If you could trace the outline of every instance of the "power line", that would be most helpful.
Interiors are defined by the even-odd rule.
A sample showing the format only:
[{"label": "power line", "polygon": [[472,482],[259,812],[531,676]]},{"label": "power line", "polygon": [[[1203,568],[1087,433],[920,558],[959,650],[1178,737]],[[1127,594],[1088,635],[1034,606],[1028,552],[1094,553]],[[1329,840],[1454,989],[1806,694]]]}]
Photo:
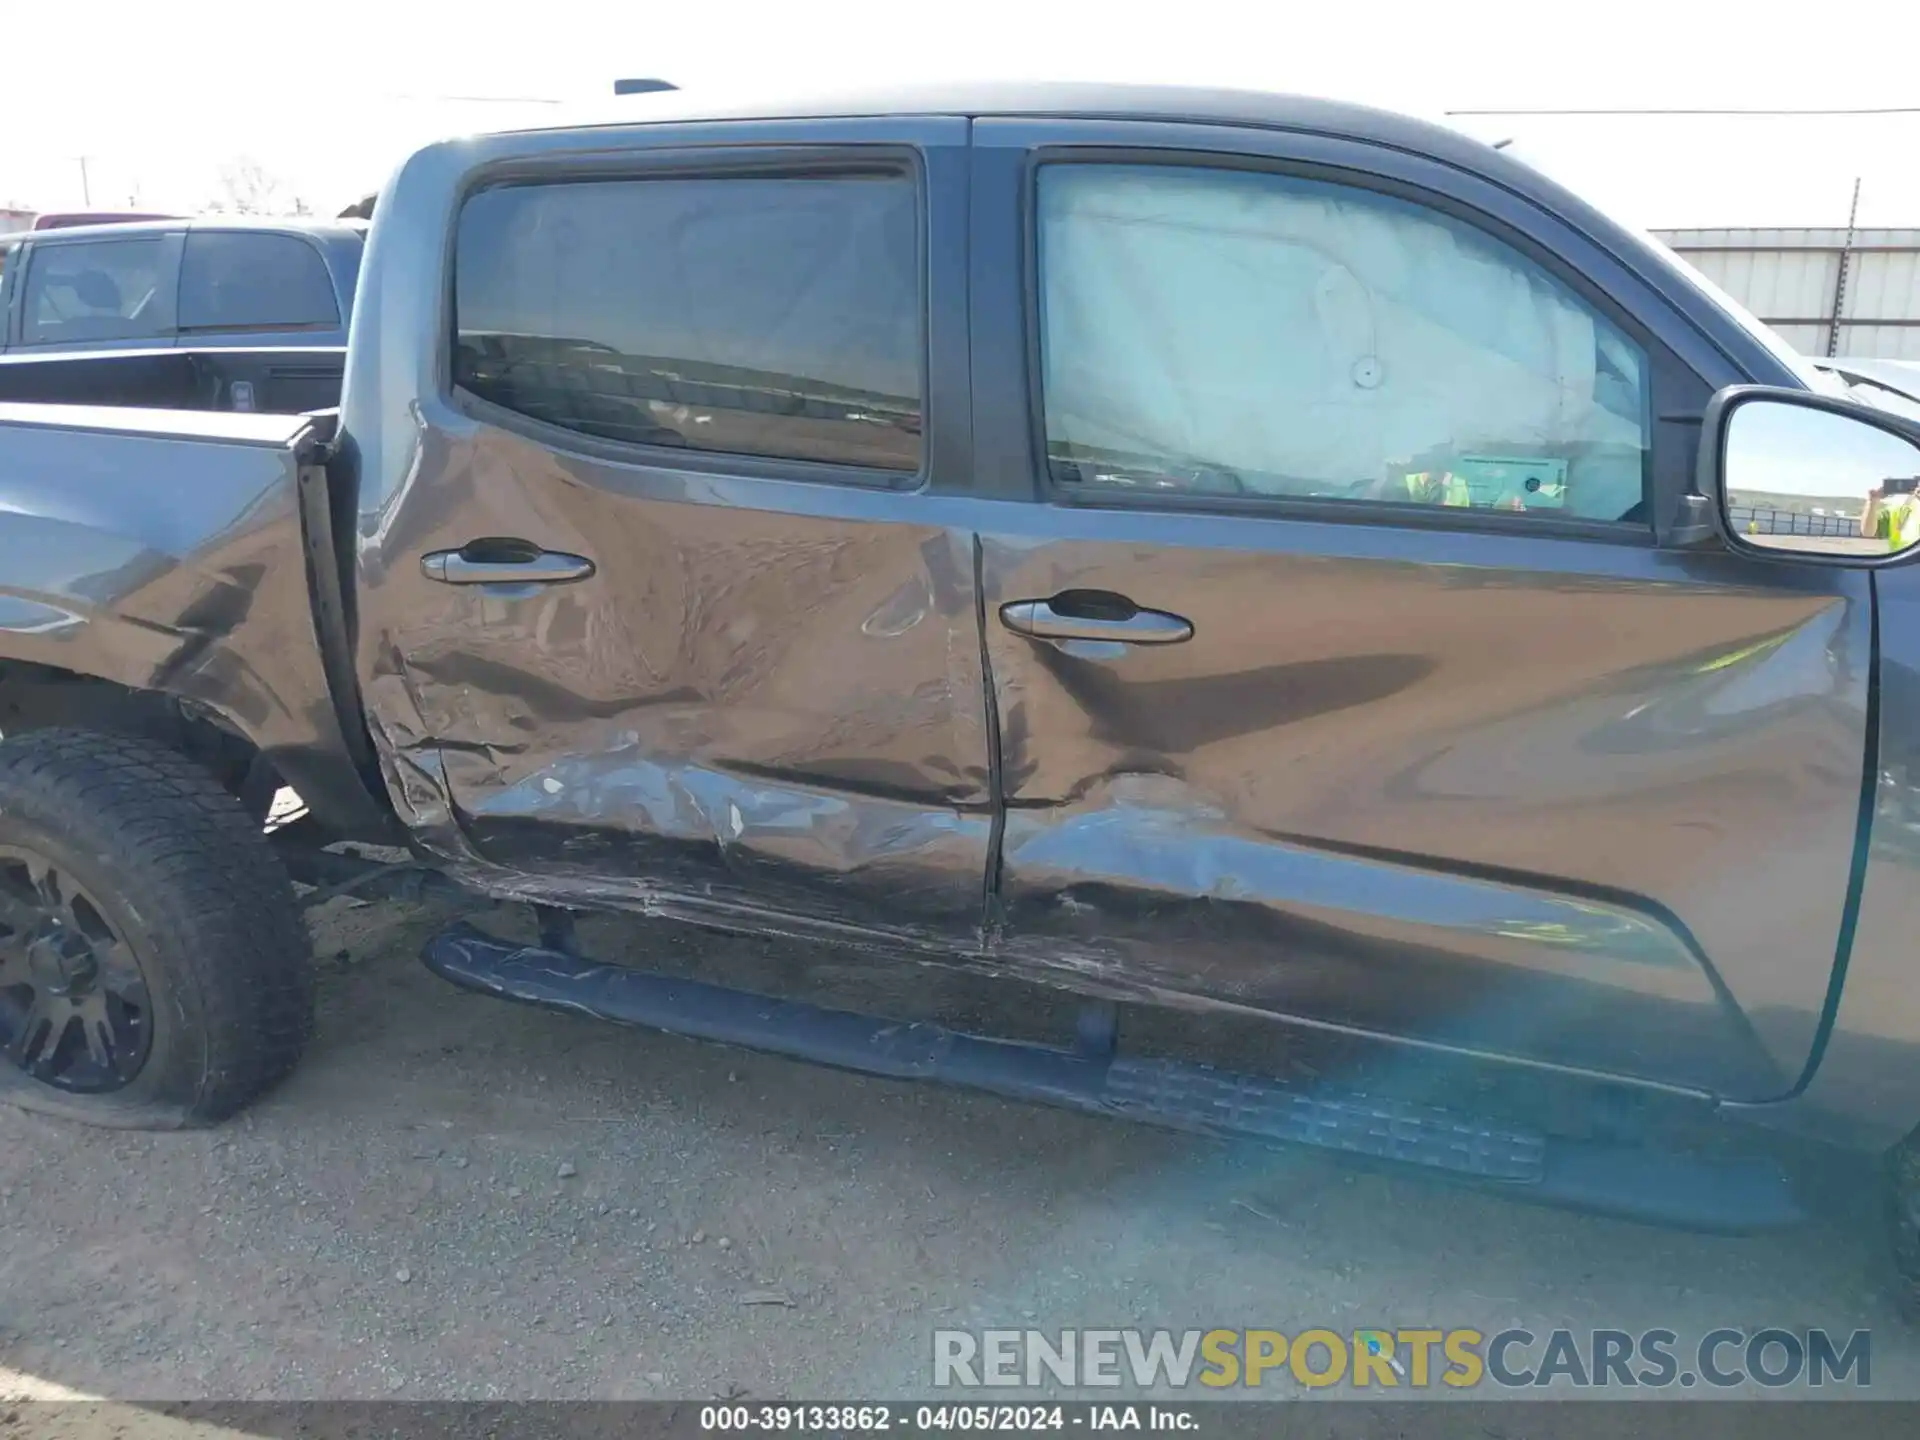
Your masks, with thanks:
[{"label": "power line", "polygon": [[400,92],[392,92],[384,98],[406,100],[420,100],[441,102],[563,105],[571,103],[564,99],[551,97],[438,94],[423,94]]},{"label": "power line", "polygon": [[1641,107],[1454,109],[1443,112],[1449,116],[1795,116],[1876,116],[1920,114],[1920,106],[1821,108],[1677,108]]}]

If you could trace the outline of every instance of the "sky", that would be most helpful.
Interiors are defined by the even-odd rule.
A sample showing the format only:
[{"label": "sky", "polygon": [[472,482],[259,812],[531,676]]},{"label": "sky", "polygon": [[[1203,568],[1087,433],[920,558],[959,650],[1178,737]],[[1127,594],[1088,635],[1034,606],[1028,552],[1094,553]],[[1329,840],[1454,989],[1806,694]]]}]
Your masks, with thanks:
[{"label": "sky", "polygon": [[[1197,0],[1147,6],[1067,0],[969,0],[965,6],[741,0],[677,7],[584,0],[468,0],[458,5],[401,0],[215,6],[200,0],[81,0],[13,6],[0,33],[0,201],[43,210],[83,205],[82,171],[93,205],[193,209],[222,196],[223,176],[248,161],[276,182],[275,194],[329,214],[372,190],[411,148],[442,136],[554,121],[573,103],[604,109],[616,76],[663,76],[685,88],[981,78],[1100,80],[1207,84],[1332,96],[1444,120],[1448,111],[1551,108],[1855,108],[1919,106],[1920,7],[1911,0],[1854,0],[1846,6],[1737,7],[1697,0],[1610,0],[1579,6],[1475,0],[1423,4]],[[1446,121],[1484,139],[1512,139],[1514,151],[1629,223],[1647,227],[1845,225],[1854,179],[1861,179],[1860,224],[1920,227],[1920,114],[1837,117],[1460,116]]]},{"label": "sky", "polygon": [[1844,500],[1857,512],[1870,489],[1883,485],[1888,479],[1920,475],[1920,446],[1842,415],[1761,401],[1737,409],[1729,425],[1724,477],[1730,505],[1743,505],[1774,495],[1794,495]]}]

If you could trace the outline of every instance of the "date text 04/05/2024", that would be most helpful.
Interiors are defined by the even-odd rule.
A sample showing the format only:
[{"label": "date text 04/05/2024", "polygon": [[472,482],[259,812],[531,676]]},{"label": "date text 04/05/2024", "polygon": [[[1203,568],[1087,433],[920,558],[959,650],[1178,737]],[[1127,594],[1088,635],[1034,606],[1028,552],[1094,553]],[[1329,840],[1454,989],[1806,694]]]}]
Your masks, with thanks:
[{"label": "date text 04/05/2024", "polygon": [[1014,1405],[968,1404],[906,1405],[849,1403],[845,1404],[708,1405],[700,1410],[700,1429],[709,1433],[797,1433],[815,1431],[854,1433],[946,1434],[954,1432],[1125,1431],[1193,1432],[1200,1426],[1192,1410],[1178,1406],[1094,1403]]}]

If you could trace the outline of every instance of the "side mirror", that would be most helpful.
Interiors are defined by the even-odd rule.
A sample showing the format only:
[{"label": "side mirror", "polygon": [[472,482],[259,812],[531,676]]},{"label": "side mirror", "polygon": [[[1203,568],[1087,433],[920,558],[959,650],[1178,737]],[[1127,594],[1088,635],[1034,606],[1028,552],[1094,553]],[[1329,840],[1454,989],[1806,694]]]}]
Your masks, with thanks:
[{"label": "side mirror", "polygon": [[1882,564],[1920,546],[1920,428],[1884,412],[1811,392],[1739,385],[1716,393],[1705,412],[1697,470],[1697,489],[1712,504],[1718,528],[1731,547],[1841,565]]}]

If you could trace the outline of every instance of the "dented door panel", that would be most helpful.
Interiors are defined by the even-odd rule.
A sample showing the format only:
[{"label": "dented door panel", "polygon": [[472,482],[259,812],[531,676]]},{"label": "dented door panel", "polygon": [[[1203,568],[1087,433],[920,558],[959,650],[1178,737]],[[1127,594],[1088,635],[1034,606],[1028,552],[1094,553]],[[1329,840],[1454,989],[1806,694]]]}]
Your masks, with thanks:
[{"label": "dented door panel", "polygon": [[1868,844],[1860,866],[1857,918],[1849,946],[1830,983],[1834,1010],[1831,1028],[1808,1065],[1801,1087],[1787,1103],[1747,1108],[1745,1116],[1866,1151],[1883,1151],[1911,1139],[1920,1105],[1920,986],[1915,983],[1915,937],[1920,934],[1920,711],[1920,569],[1901,565],[1874,571],[1878,669]]},{"label": "dented door panel", "polygon": [[[981,472],[1002,492],[1035,495],[1038,514],[982,525],[982,587],[1007,813],[996,900],[1007,952],[1398,1042],[1750,1099],[1787,1094],[1812,1054],[1844,924],[1868,733],[1872,608],[1867,580],[1676,547],[1699,432],[1689,421],[1717,386],[1759,379],[1792,385],[1720,318],[1675,300],[1586,214],[1538,205],[1456,163],[1320,135],[1101,120],[986,120],[974,127],[973,365],[976,412],[1008,421],[980,437]],[[1340,265],[1263,335],[1230,323],[1213,349],[1186,319],[1241,284],[1237,257],[1193,269],[1225,285],[1151,296],[1125,328],[1135,278],[1174,271],[1123,264],[1127,246],[1048,249],[1041,227],[1045,166],[1053,162],[1250,168],[1343,187],[1344,204],[1380,192],[1444,216],[1459,245],[1514,256],[1632,343],[1582,351],[1586,331],[1535,373],[1575,378],[1560,399],[1600,404],[1599,351],[1641,354],[1643,487],[1640,503],[1589,525],[1384,504],[1392,492],[1342,490],[1375,446],[1387,459],[1483,426],[1480,417],[1416,407],[1370,428],[1357,394],[1439,362],[1415,320],[1389,335],[1322,303],[1354,289]],[[1061,599],[1084,619],[1151,611],[1165,643],[1020,634],[1001,623],[1001,608]],[[1052,352],[1045,335],[1047,257],[1123,283],[1062,292]],[[1358,357],[1354,366],[1245,375],[1271,353]],[[1340,425],[1337,464],[1313,452],[1322,407]],[[1044,391],[1052,372],[1076,429],[1051,429]],[[1456,252],[1398,232],[1408,262]],[[1211,375],[1212,409],[1183,402],[1196,372]],[[1114,212],[1138,223],[1145,200],[1119,187]],[[1447,415],[1415,438],[1385,423]],[[1291,324],[1326,346],[1285,346]]]},{"label": "dented door panel", "polygon": [[547,549],[596,557],[596,575],[576,585],[447,585],[402,567],[388,579],[392,620],[369,700],[411,819],[449,859],[493,871],[488,884],[558,898],[583,893],[625,903],[699,901],[726,910],[977,940],[990,825],[991,791],[970,535],[900,518],[928,501],[920,495],[710,477],[568,457],[484,426],[449,449],[432,492],[449,502],[392,542],[425,555],[477,534],[538,534]]},{"label": "dented door panel", "polygon": [[1109,591],[1191,621],[1192,640],[1164,647],[1036,640],[990,622],[987,645],[998,698],[1008,812],[1000,889],[1009,946],[1068,951],[1146,982],[1339,1028],[1733,1095],[1783,1094],[1806,1061],[1841,926],[1860,786],[1869,644],[1866,582],[1846,572],[1797,573],[1720,558],[1687,560],[1635,546],[1197,515],[1144,515],[1061,507],[1051,513],[1071,540],[983,539],[985,607],[1073,590]]},{"label": "dented door panel", "polygon": [[[522,134],[428,148],[394,180],[392,211],[418,223],[379,227],[355,325],[398,336],[463,334],[459,349],[357,350],[346,425],[358,448],[359,675],[395,807],[421,843],[464,878],[499,895],[672,914],[771,933],[806,933],[938,954],[980,951],[993,799],[972,537],[935,490],[966,477],[970,461],[965,290],[965,119],[907,118],[657,125],[613,134]],[[723,293],[690,310],[657,266],[610,336],[576,306],[558,337],[533,341],[481,305],[460,321],[445,276],[464,197],[489,184],[578,186],[546,216],[536,206],[496,235],[579,235],[598,284],[618,284],[635,220],[679,236],[700,220],[698,183],[816,174],[869,176],[879,169],[917,196],[919,411],[906,415],[825,389],[820,372],[719,363],[677,346],[703,325],[739,350],[770,342]],[[493,536],[524,542],[562,583],[442,584],[430,558]],[[557,290],[572,259],[541,279],[509,245],[474,266],[517,295]],[[807,292],[770,327],[805,336],[833,326],[834,308]],[[778,457],[815,454],[829,428],[872,442],[841,465]],[[688,264],[711,252],[751,276],[751,244],[735,224],[719,250],[686,241]],[[484,395],[451,384],[458,365],[492,365]],[[768,428],[793,419],[803,449],[767,448]],[[594,208],[623,186],[625,211]],[[921,471],[886,470],[917,449]],[[613,416],[614,430],[560,426]],[[565,384],[538,389],[552,366],[566,370]]]}]

